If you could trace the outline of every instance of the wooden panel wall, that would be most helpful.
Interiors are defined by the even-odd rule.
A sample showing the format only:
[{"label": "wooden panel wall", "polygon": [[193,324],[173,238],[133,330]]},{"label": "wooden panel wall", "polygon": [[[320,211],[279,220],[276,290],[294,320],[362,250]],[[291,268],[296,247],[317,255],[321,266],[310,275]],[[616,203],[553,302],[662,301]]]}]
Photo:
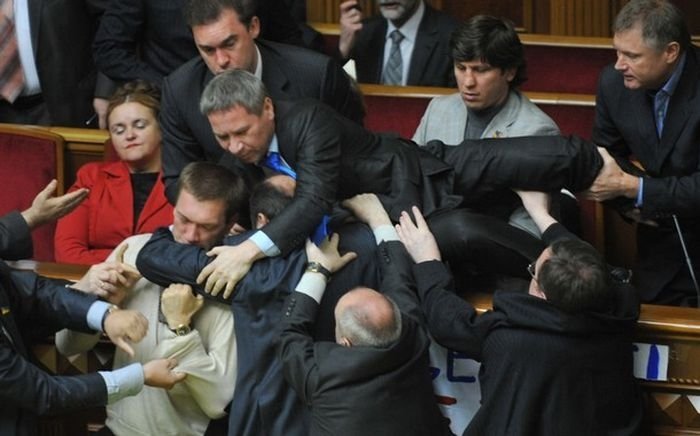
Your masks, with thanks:
[{"label": "wooden panel wall", "polygon": [[[455,0],[428,0],[431,5],[450,14],[463,21],[476,14],[489,14],[510,19],[522,32],[544,34],[578,36],[595,36],[610,37],[612,24],[615,16],[628,0]],[[307,20],[312,22],[339,23],[339,4],[344,0],[307,0]],[[692,35],[700,35],[700,2],[696,0],[672,0],[683,12]],[[375,12],[376,0],[359,0],[367,17]]]}]

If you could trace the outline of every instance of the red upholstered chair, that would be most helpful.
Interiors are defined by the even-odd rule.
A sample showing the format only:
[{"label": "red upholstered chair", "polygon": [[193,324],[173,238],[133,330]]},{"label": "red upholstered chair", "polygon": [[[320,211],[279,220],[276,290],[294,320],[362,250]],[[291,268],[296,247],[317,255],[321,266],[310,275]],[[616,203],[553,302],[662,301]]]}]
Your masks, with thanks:
[{"label": "red upholstered chair", "polygon": [[[24,210],[30,206],[35,196],[54,178],[58,181],[57,194],[62,194],[64,190],[64,155],[65,143],[63,137],[36,126],[24,126],[8,124],[0,124],[0,178],[4,187],[0,191],[0,215],[15,210]],[[53,261],[55,223],[50,223],[35,229],[32,234],[34,246],[34,259],[41,261]]]}]

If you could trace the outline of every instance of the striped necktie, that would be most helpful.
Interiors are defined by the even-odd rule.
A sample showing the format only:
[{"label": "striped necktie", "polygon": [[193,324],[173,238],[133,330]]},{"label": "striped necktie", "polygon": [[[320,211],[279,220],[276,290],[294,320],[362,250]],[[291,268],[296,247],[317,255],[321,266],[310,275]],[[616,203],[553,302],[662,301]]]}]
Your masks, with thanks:
[{"label": "striped necktie", "polygon": [[[296,180],[296,172],[283,161],[279,152],[270,152],[263,162],[264,166],[274,171],[288,176]],[[318,245],[329,235],[328,225],[330,220],[328,216],[324,215],[319,225],[315,230],[311,238],[314,243]]]},{"label": "striped necktie", "polygon": [[17,41],[13,19],[13,0],[0,0],[0,96],[10,102],[14,102],[19,95],[24,85],[24,79],[17,45]]},{"label": "striped necktie", "polygon": [[382,82],[383,84],[392,85],[402,85],[403,67],[402,54],[401,56],[400,44],[404,37],[402,33],[396,29],[389,34],[392,43],[388,60],[384,68]]}]

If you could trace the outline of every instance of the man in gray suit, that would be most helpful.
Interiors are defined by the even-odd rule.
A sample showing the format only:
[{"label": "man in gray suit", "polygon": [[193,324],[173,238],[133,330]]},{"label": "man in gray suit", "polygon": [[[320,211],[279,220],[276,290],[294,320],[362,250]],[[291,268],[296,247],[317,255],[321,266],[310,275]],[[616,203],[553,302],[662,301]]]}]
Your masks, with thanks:
[{"label": "man in gray suit", "polygon": [[189,162],[205,160],[217,163],[223,152],[218,146],[207,120],[199,111],[198,105],[203,88],[216,74],[235,69],[243,69],[255,75],[263,81],[275,99],[290,100],[309,98],[320,100],[354,121],[361,122],[364,115],[360,97],[354,90],[348,77],[336,62],[326,56],[303,48],[259,40],[260,21],[255,14],[255,2],[248,0],[187,0],[184,7],[185,18],[190,27],[200,56],[187,62],[164,80],[160,119],[163,135],[163,176],[169,201],[174,202],[177,180],[180,172]]}]

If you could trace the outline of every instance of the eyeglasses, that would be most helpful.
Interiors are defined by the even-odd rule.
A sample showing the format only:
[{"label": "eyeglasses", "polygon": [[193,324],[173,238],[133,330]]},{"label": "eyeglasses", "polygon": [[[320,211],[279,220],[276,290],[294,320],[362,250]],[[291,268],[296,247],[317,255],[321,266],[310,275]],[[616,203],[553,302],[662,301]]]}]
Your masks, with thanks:
[{"label": "eyeglasses", "polygon": [[531,263],[527,266],[527,270],[530,275],[533,279],[537,280],[536,275],[536,263]]}]

